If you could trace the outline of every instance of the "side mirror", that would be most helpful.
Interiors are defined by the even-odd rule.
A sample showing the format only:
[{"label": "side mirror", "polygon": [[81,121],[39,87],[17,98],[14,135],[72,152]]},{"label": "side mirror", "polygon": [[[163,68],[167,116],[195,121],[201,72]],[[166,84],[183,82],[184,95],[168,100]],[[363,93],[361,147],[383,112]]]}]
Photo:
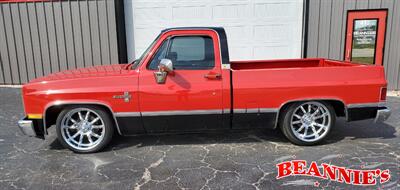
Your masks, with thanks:
[{"label": "side mirror", "polygon": [[162,59],[160,62],[158,68],[159,66],[159,70],[169,72],[167,73],[173,72],[173,64],[171,60],[169,59]]},{"label": "side mirror", "polygon": [[173,74],[173,64],[171,60],[169,59],[162,59],[160,62],[159,67],[158,65],[159,71],[155,72],[154,71],[154,76],[157,83],[160,84],[165,84],[168,72],[169,73]]}]

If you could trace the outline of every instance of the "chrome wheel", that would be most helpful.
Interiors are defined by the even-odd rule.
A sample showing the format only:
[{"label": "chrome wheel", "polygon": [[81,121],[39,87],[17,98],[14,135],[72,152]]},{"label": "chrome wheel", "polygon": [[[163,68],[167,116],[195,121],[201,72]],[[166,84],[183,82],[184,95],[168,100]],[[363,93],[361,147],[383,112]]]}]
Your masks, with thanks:
[{"label": "chrome wheel", "polygon": [[94,111],[90,109],[86,108],[77,108],[69,111],[63,118],[61,122],[61,134],[64,141],[70,146],[78,150],[86,150],[93,149],[101,143],[104,138],[105,134],[105,125],[103,119]]},{"label": "chrome wheel", "polygon": [[294,135],[300,140],[307,142],[314,142],[319,140],[325,137],[329,131],[329,129],[331,126],[332,118],[331,114],[326,106],[318,102],[306,102],[297,107],[293,113],[291,117],[290,123],[291,129]]}]

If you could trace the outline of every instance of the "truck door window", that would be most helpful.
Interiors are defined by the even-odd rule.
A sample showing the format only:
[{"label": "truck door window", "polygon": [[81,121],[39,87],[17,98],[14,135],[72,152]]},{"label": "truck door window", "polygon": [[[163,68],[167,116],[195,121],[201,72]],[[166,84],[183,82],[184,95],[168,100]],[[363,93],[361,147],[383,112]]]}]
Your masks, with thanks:
[{"label": "truck door window", "polygon": [[176,70],[199,70],[212,69],[214,66],[214,48],[212,38],[207,36],[179,36],[171,38],[170,46],[167,53],[166,58],[170,59],[173,63]]}]

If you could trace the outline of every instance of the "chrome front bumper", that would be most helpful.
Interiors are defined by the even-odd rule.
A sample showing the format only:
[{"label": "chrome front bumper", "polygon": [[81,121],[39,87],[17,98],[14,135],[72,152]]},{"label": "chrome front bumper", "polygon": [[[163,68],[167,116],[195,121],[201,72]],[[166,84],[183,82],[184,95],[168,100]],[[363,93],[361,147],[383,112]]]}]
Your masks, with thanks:
[{"label": "chrome front bumper", "polygon": [[28,120],[24,118],[24,119],[19,120],[18,122],[18,126],[24,135],[26,135],[31,137],[35,137],[37,136],[35,131],[33,122],[32,120]]},{"label": "chrome front bumper", "polygon": [[391,110],[390,109],[386,107],[387,108],[377,110],[377,113],[374,121],[377,122],[382,122],[386,120],[390,117],[391,113]]}]

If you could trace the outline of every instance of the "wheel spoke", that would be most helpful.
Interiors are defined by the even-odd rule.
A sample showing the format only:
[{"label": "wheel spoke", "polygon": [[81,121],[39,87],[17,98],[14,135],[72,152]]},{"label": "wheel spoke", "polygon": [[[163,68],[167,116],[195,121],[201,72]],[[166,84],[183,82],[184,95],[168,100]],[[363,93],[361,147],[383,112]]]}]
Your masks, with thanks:
[{"label": "wheel spoke", "polygon": [[321,128],[325,128],[326,126],[321,124],[315,123],[314,126],[317,126]]},{"label": "wheel spoke", "polygon": [[313,111],[315,112],[311,115],[314,117],[316,117],[314,116],[320,112],[320,108],[318,107],[316,111]]},{"label": "wheel spoke", "polygon": [[80,134],[79,142],[78,143],[78,147],[81,147],[83,139],[83,134]]},{"label": "wheel spoke", "polygon": [[87,134],[87,137],[91,145],[92,143],[93,145],[93,141],[91,137],[91,134]]},{"label": "wheel spoke", "polygon": [[65,126],[66,128],[71,129],[77,129],[79,127],[75,124],[74,124],[70,126]]},{"label": "wheel spoke", "polygon": [[84,119],[81,112],[79,111],[78,113],[80,121],[83,121]]},{"label": "wheel spoke", "polygon": [[311,104],[308,104],[308,113],[311,113]]},{"label": "wheel spoke", "polygon": [[314,126],[311,126],[311,128],[316,139],[317,137],[318,139],[319,135]]},{"label": "wheel spoke", "polygon": [[327,113],[322,113],[324,114],[314,117],[314,119],[320,119],[328,115]]},{"label": "wheel spoke", "polygon": [[77,137],[80,133],[80,131],[79,131],[72,136],[70,136],[68,140],[71,140]]},{"label": "wheel spoke", "polygon": [[292,115],[299,119],[303,118],[302,117],[296,114],[294,114]]},{"label": "wheel spoke", "polygon": [[292,124],[300,124],[302,122],[299,120],[297,121],[292,122]]},{"label": "wheel spoke", "polygon": [[71,119],[69,120],[75,124],[79,123],[78,122],[72,118],[69,118]]},{"label": "wheel spoke", "polygon": [[303,139],[305,137],[308,131],[308,127],[305,127],[305,129],[303,133]]},{"label": "wheel spoke", "polygon": [[97,117],[91,121],[90,124],[92,125],[97,122],[100,118],[101,117]]},{"label": "wheel spoke", "polygon": [[85,120],[88,121],[89,116],[90,112],[88,110],[85,116]]},{"label": "wheel spoke", "polygon": [[305,107],[301,106],[300,107],[303,113],[307,113],[307,111],[303,108]]},{"label": "wheel spoke", "polygon": [[99,135],[95,133],[91,133],[91,136],[93,136],[97,138],[101,138],[100,137]]},{"label": "wheel spoke", "polygon": [[105,126],[103,125],[92,125],[92,128],[95,129],[101,129]]},{"label": "wheel spoke", "polygon": [[300,128],[296,130],[296,132],[300,132],[303,128],[304,129],[305,126],[303,125],[302,124]]}]

